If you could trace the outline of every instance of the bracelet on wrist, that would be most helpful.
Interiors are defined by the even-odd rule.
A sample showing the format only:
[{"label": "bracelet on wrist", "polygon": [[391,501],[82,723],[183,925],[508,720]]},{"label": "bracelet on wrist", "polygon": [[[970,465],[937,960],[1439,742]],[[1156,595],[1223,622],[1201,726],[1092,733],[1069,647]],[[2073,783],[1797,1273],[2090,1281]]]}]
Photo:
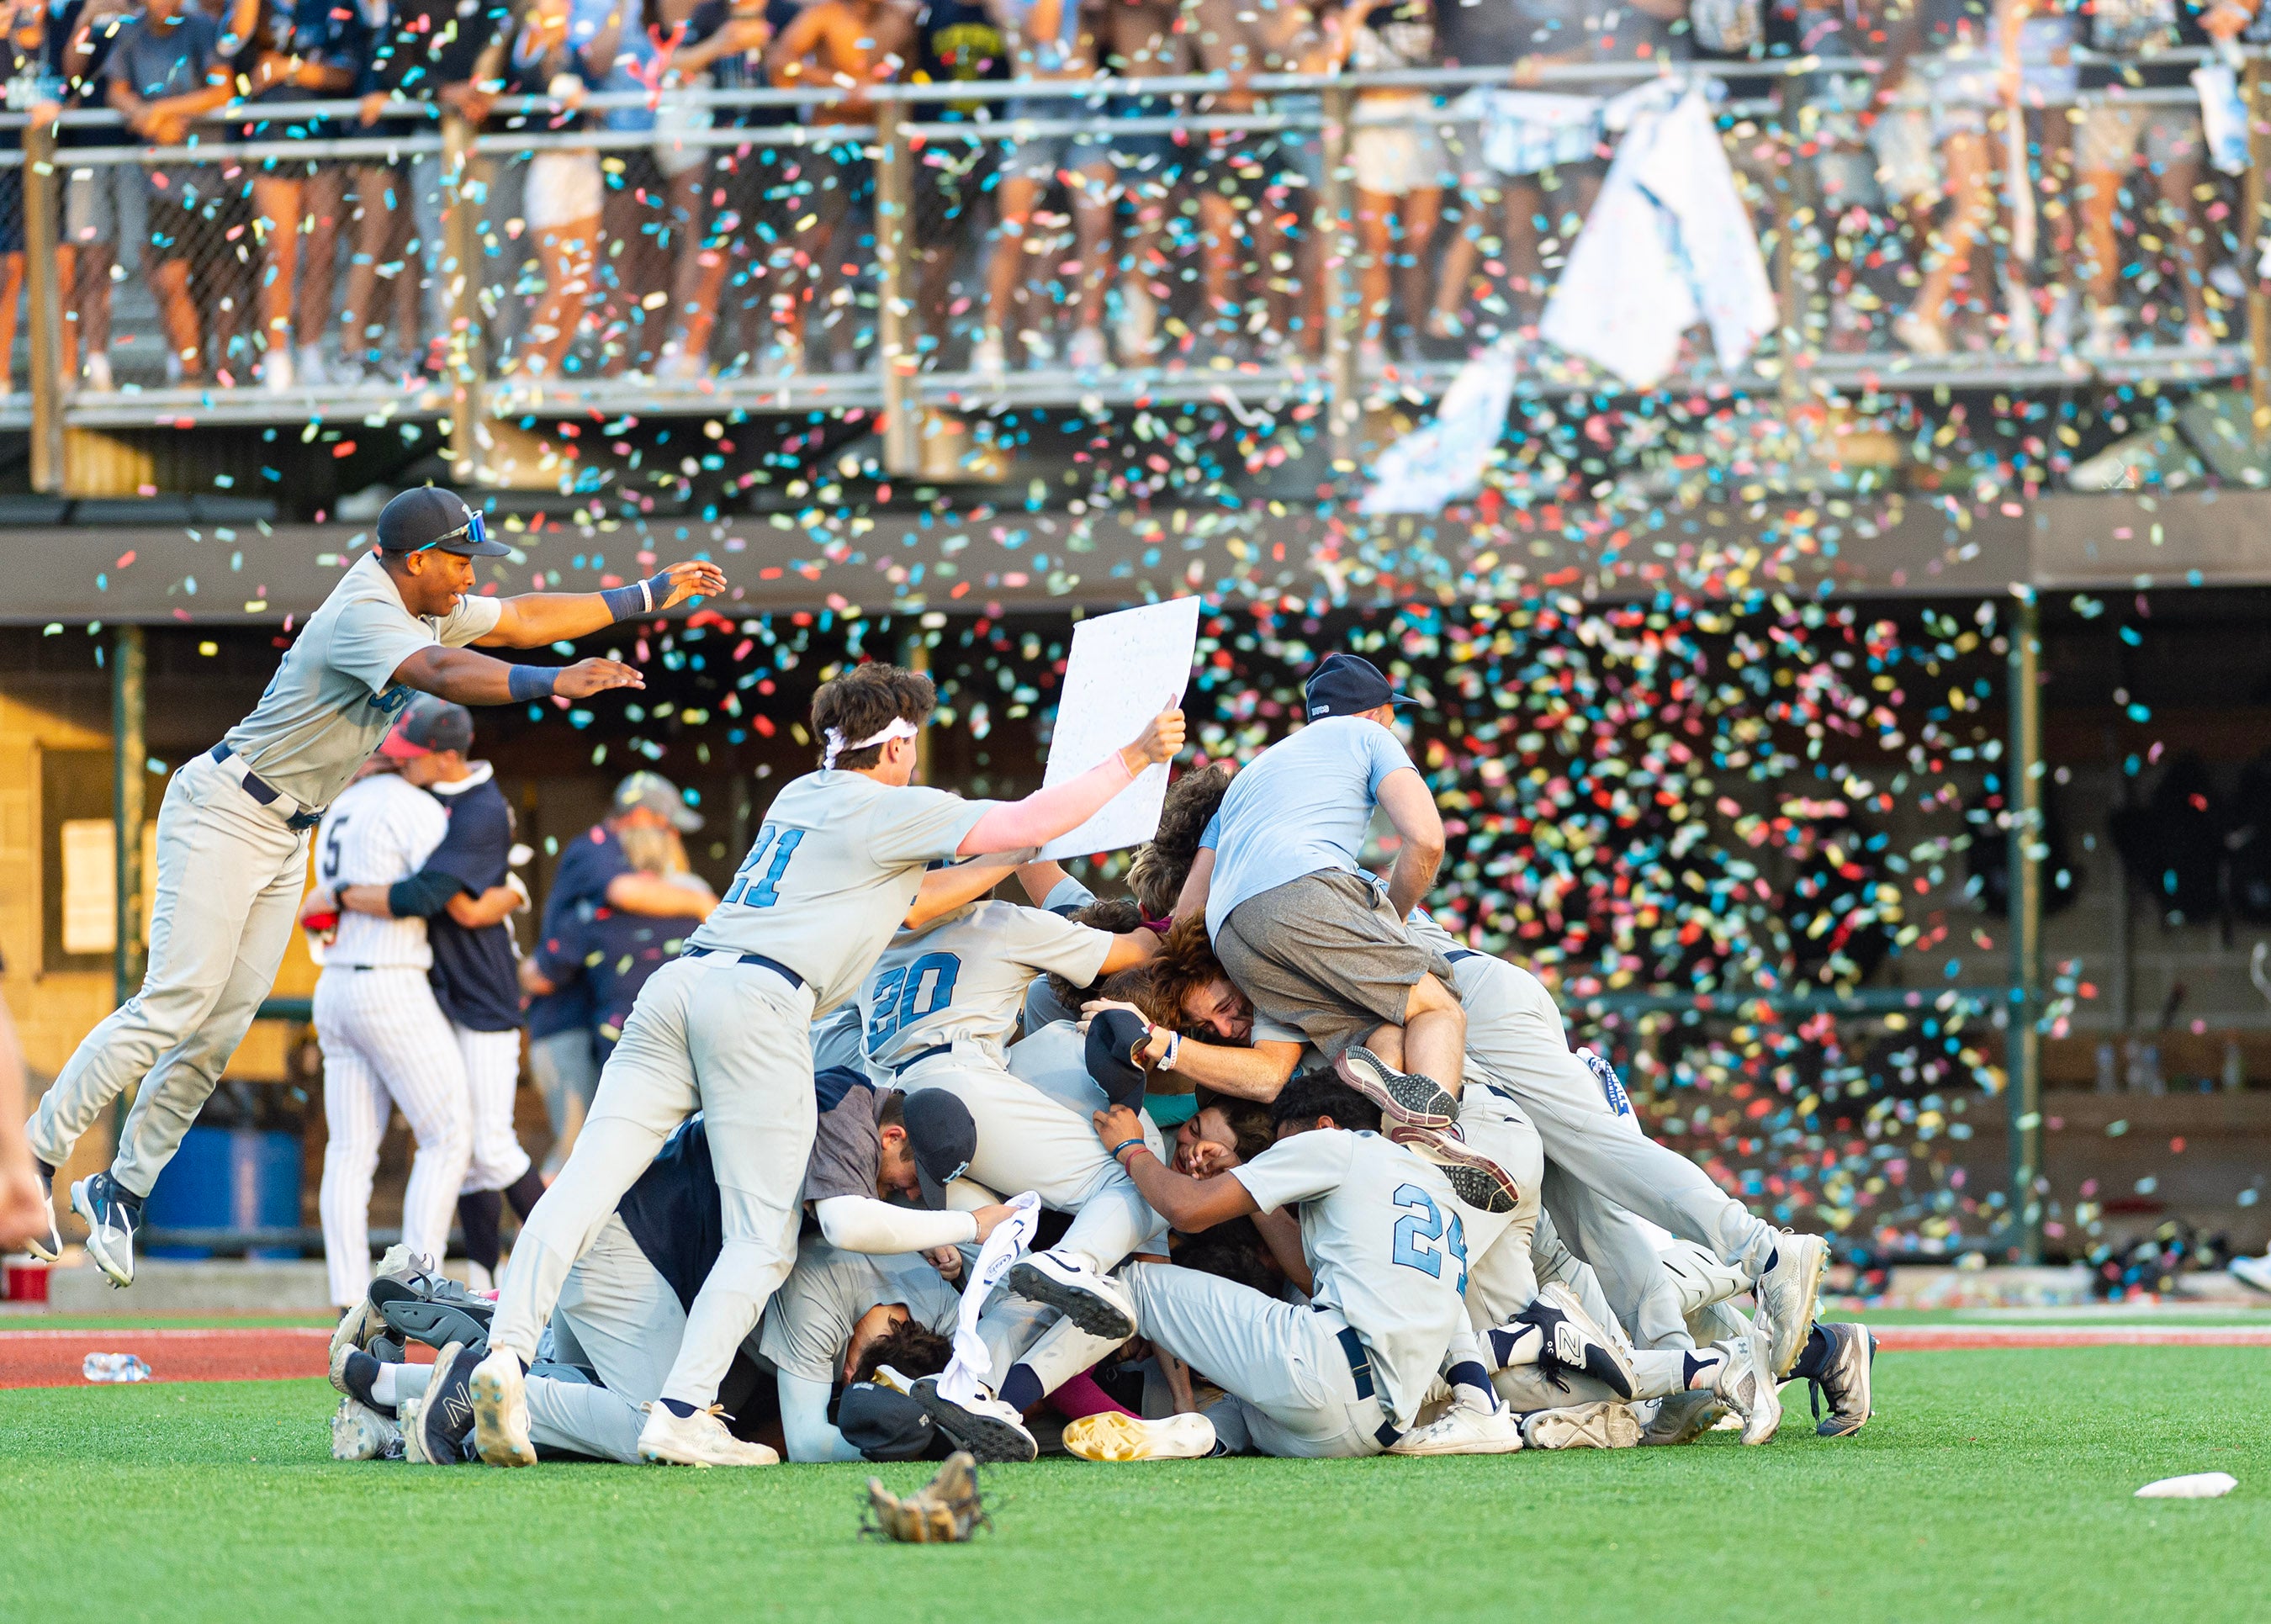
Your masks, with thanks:
[{"label": "bracelet on wrist", "polygon": [[1168,1034],[1166,1051],[1159,1062],[1159,1069],[1171,1073],[1176,1069],[1182,1034],[1179,1032],[1171,1030]]},{"label": "bracelet on wrist", "polygon": [[1113,1147],[1111,1152],[1112,1158],[1124,1168],[1128,1166],[1122,1158],[1124,1153],[1132,1148],[1137,1150],[1148,1150],[1148,1146],[1141,1136],[1122,1141]]}]

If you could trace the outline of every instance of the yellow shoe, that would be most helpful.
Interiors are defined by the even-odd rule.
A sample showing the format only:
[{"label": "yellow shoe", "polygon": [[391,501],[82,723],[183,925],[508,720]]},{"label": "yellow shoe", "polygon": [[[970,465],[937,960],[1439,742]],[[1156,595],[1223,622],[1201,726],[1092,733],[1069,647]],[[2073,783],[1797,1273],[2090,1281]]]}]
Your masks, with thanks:
[{"label": "yellow shoe", "polygon": [[1158,1420],[1147,1420],[1113,1411],[1081,1418],[1066,1426],[1061,1441],[1068,1453],[1086,1460],[1104,1462],[1203,1457],[1213,1453],[1217,1441],[1211,1422],[1203,1415],[1182,1414]]}]

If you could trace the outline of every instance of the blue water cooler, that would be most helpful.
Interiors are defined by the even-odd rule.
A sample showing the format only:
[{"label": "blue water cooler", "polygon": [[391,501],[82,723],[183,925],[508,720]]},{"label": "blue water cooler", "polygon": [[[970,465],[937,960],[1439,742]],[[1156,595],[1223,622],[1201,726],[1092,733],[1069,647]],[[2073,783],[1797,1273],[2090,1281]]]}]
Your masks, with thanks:
[{"label": "blue water cooler", "polygon": [[[296,1135],[280,1132],[193,1127],[160,1176],[145,1203],[144,1221],[150,1229],[294,1229],[301,1221],[302,1143]],[[147,1255],[173,1258],[211,1257],[211,1248],[152,1247]],[[247,1255],[255,1258],[296,1258],[297,1248],[255,1248]]]}]

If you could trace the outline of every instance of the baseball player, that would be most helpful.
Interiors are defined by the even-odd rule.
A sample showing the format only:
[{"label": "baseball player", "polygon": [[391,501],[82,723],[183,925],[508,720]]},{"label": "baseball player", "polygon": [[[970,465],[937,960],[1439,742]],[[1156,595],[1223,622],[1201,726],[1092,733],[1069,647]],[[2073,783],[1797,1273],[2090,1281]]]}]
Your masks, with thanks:
[{"label": "baseball player", "polygon": [[359,559],[302,629],[254,710],[211,751],[190,759],[170,781],[157,819],[155,897],[145,980],[140,990],[91,1032],[41,1101],[28,1132],[52,1198],[53,1174],[112,1099],[141,1083],[109,1169],[72,1184],[71,1204],[90,1226],[86,1249],[116,1285],[130,1285],[142,1202],[215,1084],[273,982],[307,880],[307,836],[392,726],[414,689],[470,705],[523,702],[643,685],[637,671],[613,659],[586,659],[564,667],[510,665],[465,646],[535,648],[724,590],[724,576],[709,562],[681,563],[643,582],[599,593],[478,596],[473,559],[505,556],[510,549],[487,537],[482,518],[452,493],[428,487],[398,495],[379,515],[378,549]]},{"label": "baseball player", "polygon": [[919,733],[936,704],[927,676],[875,663],[852,667],[822,687],[813,702],[813,730],[824,741],[820,769],[782,787],[721,905],[640,993],[571,1158],[524,1230],[503,1285],[489,1352],[473,1377],[483,1457],[497,1464],[532,1464],[521,1379],[567,1272],[667,1137],[697,1107],[704,1112],[725,1203],[723,1249],[689,1309],[686,1336],[638,1439],[643,1458],[696,1464],[748,1461],[710,1409],[733,1353],[793,1262],[798,1194],[815,1128],[809,1023],[852,998],[920,895],[927,866],[939,859],[1023,850],[1070,831],[1103,807],[1151,762],[1169,760],[1182,744],[1180,711],[1161,712],[1137,740],[1082,775],[1010,804],[972,802],[912,784]]},{"label": "baseball player", "polygon": [[[469,1108],[461,1052],[428,981],[432,961],[425,920],[340,913],[313,996],[314,1021],[324,1059],[326,1143],[319,1198],[328,1278],[333,1303],[344,1311],[363,1299],[371,1280],[367,1208],[388,1118],[398,1105],[412,1127],[417,1147],[403,1201],[403,1240],[413,1255],[438,1258],[445,1254],[453,1211],[470,1154]],[[316,907],[329,913],[328,897],[351,886],[391,886],[414,875],[444,836],[448,814],[409,774],[375,764],[330,807],[318,831]],[[407,770],[430,771],[432,757],[426,754],[406,764]]]},{"label": "baseball player", "polygon": [[405,778],[423,785],[448,813],[445,835],[416,874],[391,886],[349,886],[338,896],[337,908],[384,918],[424,920],[432,958],[431,986],[459,1050],[470,1110],[471,1154],[458,1211],[475,1289],[487,1290],[501,1252],[500,1219],[507,1198],[524,1221],[543,1188],[513,1130],[513,1109],[520,1062],[520,1001],[514,942],[506,919],[525,903],[525,894],[509,883],[514,819],[489,763],[467,761],[474,725],[466,709],[423,694],[413,701],[381,749],[401,761]]},{"label": "baseball player", "polygon": [[[960,1311],[960,1298],[938,1267],[915,1255],[877,1255],[842,1250],[816,1237],[807,1237],[800,1246],[796,1264],[767,1307],[758,1330],[759,1352],[774,1367],[786,1456],[793,1461],[851,1461],[863,1458],[859,1449],[845,1442],[827,1412],[836,1383],[852,1381],[868,1345],[909,1322],[950,1337]],[[944,1254],[958,1276],[961,1255],[950,1250]]]}]

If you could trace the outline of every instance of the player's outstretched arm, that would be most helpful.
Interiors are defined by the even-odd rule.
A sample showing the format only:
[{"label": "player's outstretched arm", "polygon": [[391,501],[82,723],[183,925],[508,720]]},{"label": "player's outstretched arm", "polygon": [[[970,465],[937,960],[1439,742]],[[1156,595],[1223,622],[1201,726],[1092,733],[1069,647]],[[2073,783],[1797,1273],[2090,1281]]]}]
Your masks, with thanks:
[{"label": "player's outstretched arm", "polygon": [[1195,852],[1173,912],[1173,921],[1178,924],[1189,918],[1204,914],[1210,890],[1211,872],[1217,860],[1214,848],[1203,846]]},{"label": "player's outstretched arm", "polygon": [[987,810],[957,849],[959,856],[1016,852],[1024,847],[1037,846],[1076,829],[1097,813],[1150,764],[1169,761],[1183,748],[1186,720],[1179,708],[1159,711],[1138,738],[1079,777],[1033,793],[1019,801],[995,804]]},{"label": "player's outstretched arm", "polygon": [[1101,1141],[1124,1168],[1149,1204],[1168,1220],[1172,1227],[1185,1233],[1197,1233],[1232,1218],[1257,1213],[1259,1206],[1241,1181],[1228,1173],[1200,1180],[1176,1173],[1158,1161],[1145,1144],[1142,1117],[1126,1107],[1115,1106],[1095,1113],[1091,1121]]},{"label": "player's outstretched arm", "polygon": [[677,563],[642,582],[599,592],[525,594],[502,599],[499,622],[490,632],[476,640],[477,646],[534,647],[599,631],[621,621],[659,614],[692,598],[720,595],[726,584],[721,570],[704,561]]},{"label": "player's outstretched arm", "polygon": [[434,644],[422,648],[401,662],[392,673],[391,682],[464,705],[514,704],[555,696],[576,699],[617,688],[644,688],[644,679],[636,668],[619,661],[592,658],[563,667],[543,667],[510,664],[472,651]]},{"label": "player's outstretched arm", "polygon": [[919,930],[969,904],[985,898],[1017,869],[1019,859],[1029,854],[1024,852],[992,854],[927,872],[915,900],[903,920],[903,929]]}]

